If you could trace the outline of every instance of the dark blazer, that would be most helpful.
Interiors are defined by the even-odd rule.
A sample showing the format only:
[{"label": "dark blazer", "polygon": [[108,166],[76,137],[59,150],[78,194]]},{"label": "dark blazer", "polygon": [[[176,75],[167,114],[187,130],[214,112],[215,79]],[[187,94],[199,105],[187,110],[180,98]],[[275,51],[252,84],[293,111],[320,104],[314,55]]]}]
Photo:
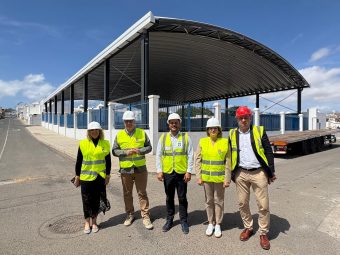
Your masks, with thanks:
[{"label": "dark blazer", "polygon": [[[267,159],[268,163],[268,166],[265,162],[260,156],[257,152],[253,133],[253,127],[251,124],[250,129],[251,145],[257,159],[261,165],[265,172],[269,178],[273,177],[275,172],[274,161],[274,157],[272,149],[267,135],[265,131],[265,129],[261,140],[264,151],[264,153]],[[232,170],[232,178],[233,182],[235,179],[235,175],[238,170],[239,166],[239,128],[237,128],[236,135],[236,141],[238,154],[236,167],[235,168],[233,172]],[[231,143],[230,138],[229,136],[230,147],[231,149]]]}]

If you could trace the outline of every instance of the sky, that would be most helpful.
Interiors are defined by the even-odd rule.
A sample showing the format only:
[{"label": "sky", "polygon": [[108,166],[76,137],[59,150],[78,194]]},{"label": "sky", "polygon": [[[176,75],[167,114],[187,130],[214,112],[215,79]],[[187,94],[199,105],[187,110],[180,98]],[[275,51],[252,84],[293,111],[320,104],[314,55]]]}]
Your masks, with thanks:
[{"label": "sky", "polygon": [[[149,11],[158,16],[192,20],[219,26],[240,33],[261,43],[273,50],[295,67],[312,86],[302,91],[302,111],[314,106],[325,112],[340,111],[340,0],[255,0],[233,1],[196,0],[190,1],[181,0],[159,1],[127,0],[123,1],[105,0],[32,0],[28,1],[14,0],[0,0],[0,107],[15,107],[19,102],[29,103],[36,102],[47,96],[79,70],[101,51]],[[297,99],[296,90],[262,95],[260,101],[260,111],[296,111]],[[230,100],[229,105],[238,104],[254,105],[254,97]],[[272,102],[280,102],[274,106]]]}]

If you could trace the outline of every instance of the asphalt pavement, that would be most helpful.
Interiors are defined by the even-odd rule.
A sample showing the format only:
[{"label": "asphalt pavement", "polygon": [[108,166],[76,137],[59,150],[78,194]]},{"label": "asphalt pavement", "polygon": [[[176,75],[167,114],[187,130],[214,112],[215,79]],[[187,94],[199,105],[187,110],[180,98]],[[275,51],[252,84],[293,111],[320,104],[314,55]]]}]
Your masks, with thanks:
[{"label": "asphalt pavement", "polygon": [[[150,171],[148,183],[148,192],[152,218],[155,227],[152,231],[144,228],[140,215],[136,193],[134,195],[135,199],[136,221],[128,228],[122,224],[125,218],[121,183],[115,169],[108,187],[108,197],[112,206],[111,210],[104,215],[99,215],[100,231],[86,236],[82,231],[83,223],[80,190],[71,185],[70,180],[74,173],[74,159],[70,153],[76,154],[78,141],[56,135],[41,127],[29,127],[15,119],[0,120],[0,226],[0,254],[158,254],[316,254],[340,254],[340,166],[339,162],[340,148],[339,142],[321,152],[300,157],[282,156],[275,160],[278,179],[270,187],[271,229],[269,236],[272,248],[268,251],[262,250],[259,244],[259,237],[257,233],[246,242],[239,241],[239,235],[242,229],[242,224],[238,211],[234,183],[225,192],[225,211],[221,238],[205,237],[206,219],[203,189],[195,183],[195,176],[189,184],[188,189],[190,234],[185,235],[181,232],[177,213],[174,227],[168,233],[163,233],[161,228],[165,220],[165,196],[162,183],[156,180],[156,175]],[[251,205],[256,230],[258,229],[256,203],[252,194]],[[62,148],[56,148],[56,141],[61,142]]]}]

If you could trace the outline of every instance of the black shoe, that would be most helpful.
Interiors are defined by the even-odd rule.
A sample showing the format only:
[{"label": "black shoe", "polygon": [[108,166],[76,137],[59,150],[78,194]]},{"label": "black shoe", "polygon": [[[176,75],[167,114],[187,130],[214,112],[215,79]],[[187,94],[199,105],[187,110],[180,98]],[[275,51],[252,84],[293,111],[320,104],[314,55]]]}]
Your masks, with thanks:
[{"label": "black shoe", "polygon": [[165,232],[169,231],[172,227],[173,225],[173,218],[168,218],[166,222],[162,228],[162,231]]},{"label": "black shoe", "polygon": [[182,221],[184,222],[181,222],[182,231],[184,234],[188,234],[189,232],[189,227],[187,222],[186,221]]}]

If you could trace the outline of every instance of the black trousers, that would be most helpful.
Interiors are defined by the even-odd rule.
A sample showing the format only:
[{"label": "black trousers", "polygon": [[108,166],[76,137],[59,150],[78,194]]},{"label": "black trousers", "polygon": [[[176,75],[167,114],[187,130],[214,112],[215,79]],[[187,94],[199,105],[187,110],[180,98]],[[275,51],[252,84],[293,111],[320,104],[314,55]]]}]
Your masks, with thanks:
[{"label": "black trousers", "polygon": [[101,192],[105,192],[106,188],[105,187],[105,181],[102,177],[98,175],[96,179],[93,181],[82,181],[80,182],[81,188],[81,194],[82,198],[83,206],[84,217],[85,219],[90,217],[93,218],[97,217],[99,211],[100,201],[100,196]]},{"label": "black trousers", "polygon": [[164,186],[166,195],[167,217],[169,218],[174,216],[175,212],[175,205],[174,200],[175,194],[175,190],[177,190],[178,199],[179,203],[179,211],[180,221],[187,221],[188,213],[187,214],[188,203],[186,195],[187,193],[187,183],[184,182],[184,174],[179,174],[174,171],[170,174],[168,174],[164,173]]}]

